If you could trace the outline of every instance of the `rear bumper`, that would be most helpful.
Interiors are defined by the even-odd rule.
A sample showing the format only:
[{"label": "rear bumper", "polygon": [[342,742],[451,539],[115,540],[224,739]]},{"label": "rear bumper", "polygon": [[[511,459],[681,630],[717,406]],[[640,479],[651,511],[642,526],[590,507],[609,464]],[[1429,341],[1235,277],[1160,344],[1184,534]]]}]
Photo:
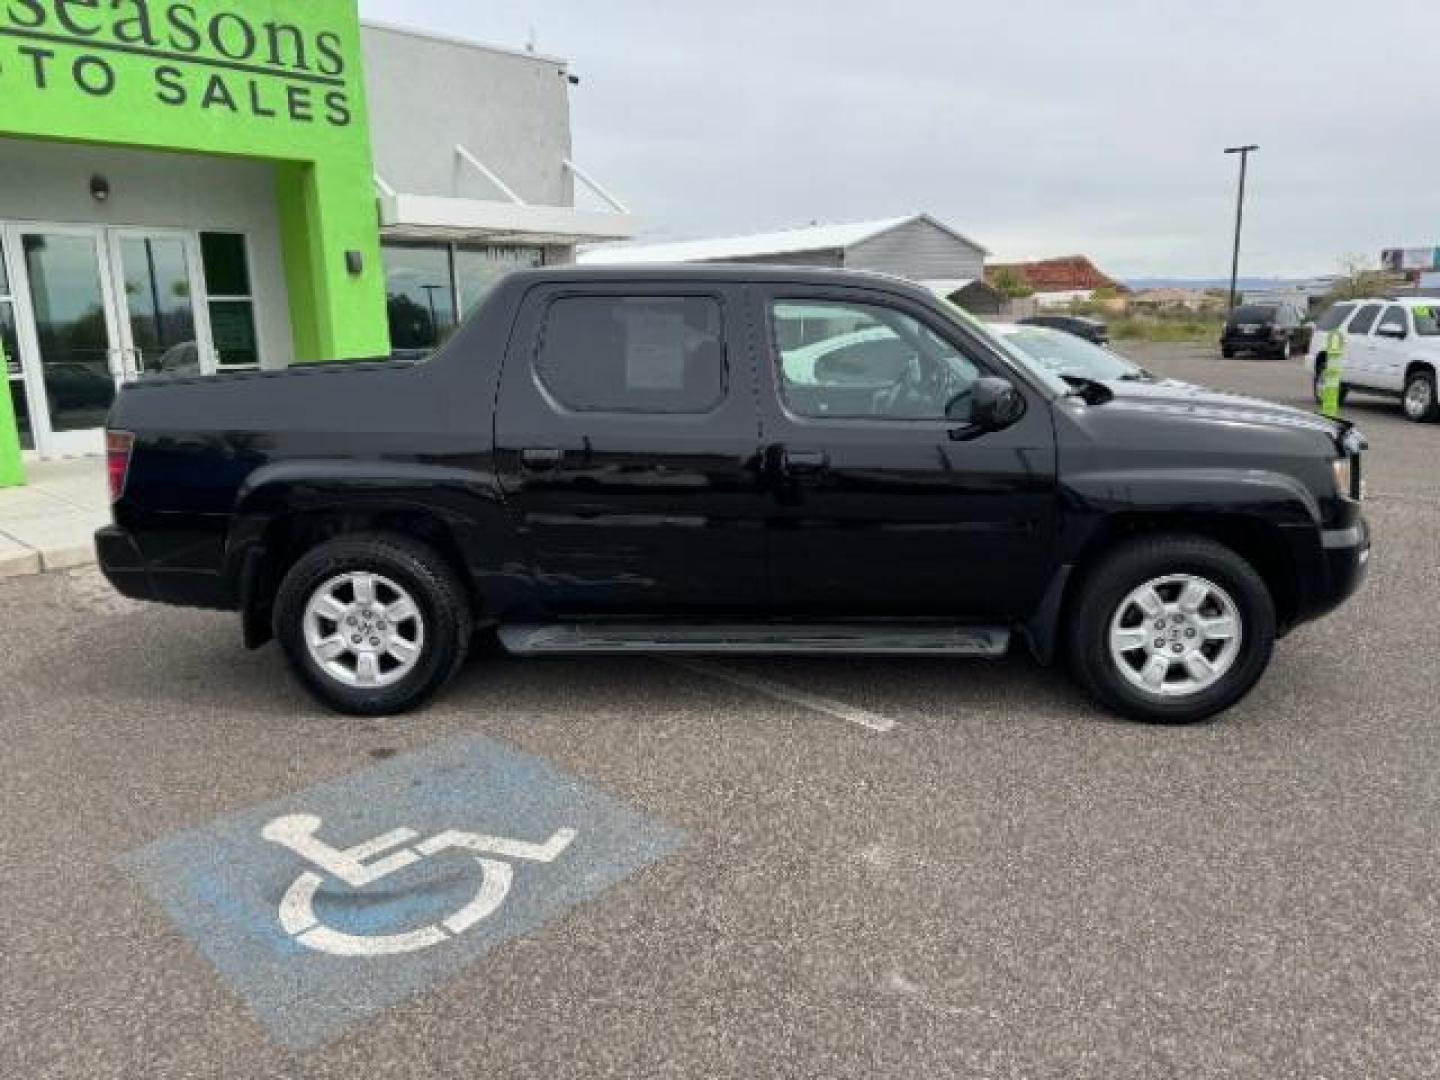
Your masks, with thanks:
[{"label": "rear bumper", "polygon": [[1278,339],[1268,335],[1222,335],[1221,342],[1222,347],[1243,350],[1276,352],[1283,349],[1288,350],[1292,343],[1288,336]]},{"label": "rear bumper", "polygon": [[132,534],[122,528],[112,525],[100,529],[95,536],[98,565],[103,575],[121,595],[135,600],[227,611],[237,608],[234,590],[229,580],[218,572],[161,568],[146,560],[141,547]]}]

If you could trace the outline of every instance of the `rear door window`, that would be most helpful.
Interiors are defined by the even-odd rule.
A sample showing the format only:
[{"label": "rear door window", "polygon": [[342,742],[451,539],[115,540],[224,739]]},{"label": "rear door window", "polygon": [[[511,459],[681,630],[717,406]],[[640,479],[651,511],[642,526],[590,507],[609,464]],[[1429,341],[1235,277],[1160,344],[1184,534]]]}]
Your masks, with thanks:
[{"label": "rear door window", "polygon": [[557,404],[572,412],[703,414],[711,412],[725,399],[726,365],[721,306],[713,297],[574,296],[557,298],[547,309],[535,363],[538,380]]},{"label": "rear door window", "polygon": [[1381,304],[1370,304],[1361,308],[1350,324],[1348,330],[1353,335],[1367,335],[1375,325],[1383,309]]}]

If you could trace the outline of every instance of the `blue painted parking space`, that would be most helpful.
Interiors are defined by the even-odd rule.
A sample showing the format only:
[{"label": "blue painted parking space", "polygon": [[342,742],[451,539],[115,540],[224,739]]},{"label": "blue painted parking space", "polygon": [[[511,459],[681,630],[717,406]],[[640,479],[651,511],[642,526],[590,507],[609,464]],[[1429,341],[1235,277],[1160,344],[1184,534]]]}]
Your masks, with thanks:
[{"label": "blue painted parking space", "polygon": [[455,977],[511,938],[527,934],[676,850],[683,838],[679,830],[652,820],[537,758],[486,738],[472,737],[446,743],[165,838],[122,858],[122,863],[208,959],[279,1043],[297,1051],[315,1048],[377,1012]]}]

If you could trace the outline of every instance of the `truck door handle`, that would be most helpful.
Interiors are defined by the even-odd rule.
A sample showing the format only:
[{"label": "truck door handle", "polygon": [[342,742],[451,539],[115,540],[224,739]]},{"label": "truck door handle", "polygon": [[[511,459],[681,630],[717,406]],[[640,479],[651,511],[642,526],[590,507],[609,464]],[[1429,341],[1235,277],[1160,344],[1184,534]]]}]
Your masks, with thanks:
[{"label": "truck door handle", "polygon": [[553,469],[558,467],[562,464],[564,457],[564,451],[558,447],[530,447],[520,450],[520,457],[522,466],[529,469],[538,470]]},{"label": "truck door handle", "polygon": [[800,476],[816,475],[826,470],[829,465],[829,457],[825,452],[816,450],[787,450],[782,451],[781,460],[782,469],[787,475]]}]

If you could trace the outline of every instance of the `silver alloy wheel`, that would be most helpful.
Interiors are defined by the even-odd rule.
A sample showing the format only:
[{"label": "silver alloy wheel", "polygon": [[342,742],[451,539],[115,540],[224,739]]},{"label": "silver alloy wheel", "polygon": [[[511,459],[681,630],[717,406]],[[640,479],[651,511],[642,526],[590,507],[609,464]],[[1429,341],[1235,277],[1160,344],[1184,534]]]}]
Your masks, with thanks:
[{"label": "silver alloy wheel", "polygon": [[1122,601],[1112,618],[1109,635],[1110,654],[1122,676],[1133,686],[1149,694],[1172,698],[1188,697],[1211,688],[1227,674],[1238,660],[1243,642],[1243,622],[1237,605],[1226,591],[1208,580],[1192,575],[1180,574],[1154,579],[1137,588]]},{"label": "silver alloy wheel", "polygon": [[396,684],[411,672],[422,655],[425,642],[425,625],[418,606],[405,590],[388,578],[365,572],[351,572],[328,580],[315,590],[305,608],[303,633],[311,657],[320,669],[344,686],[363,689],[383,688]]},{"label": "silver alloy wheel", "polygon": [[1422,377],[1417,377],[1412,380],[1407,389],[1404,401],[1405,412],[1410,419],[1419,420],[1427,414],[1431,406],[1432,389],[1428,380]]}]

